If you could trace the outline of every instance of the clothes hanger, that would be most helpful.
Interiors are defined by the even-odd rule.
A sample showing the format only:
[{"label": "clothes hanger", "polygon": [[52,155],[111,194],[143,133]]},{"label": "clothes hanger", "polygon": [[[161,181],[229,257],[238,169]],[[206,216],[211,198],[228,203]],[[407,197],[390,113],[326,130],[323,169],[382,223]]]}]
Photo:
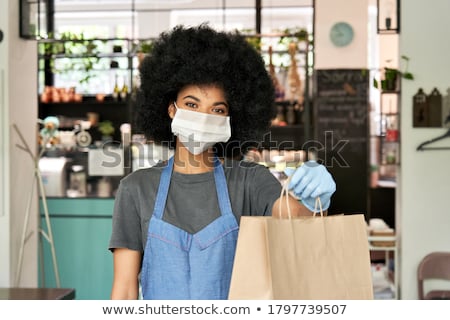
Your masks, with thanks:
[{"label": "clothes hanger", "polygon": [[450,150],[450,146],[448,147],[430,147],[424,148],[424,146],[428,145],[437,141],[450,137],[450,128],[447,132],[442,135],[441,135],[430,140],[426,141],[422,143],[417,147],[417,151],[432,150]]}]

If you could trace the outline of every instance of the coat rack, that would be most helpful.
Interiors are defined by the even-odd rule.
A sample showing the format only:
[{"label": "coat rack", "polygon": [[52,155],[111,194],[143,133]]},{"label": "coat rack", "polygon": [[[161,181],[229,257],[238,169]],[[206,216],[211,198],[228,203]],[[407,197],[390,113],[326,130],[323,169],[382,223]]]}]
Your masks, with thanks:
[{"label": "coat rack", "polygon": [[450,137],[450,128],[447,132],[442,135],[436,137],[430,140],[426,141],[422,143],[417,147],[417,151],[434,150],[450,150],[450,146],[448,147],[425,147],[425,146],[440,140],[442,140]]},{"label": "coat rack", "polygon": [[[35,180],[31,185],[31,189],[28,200],[24,223],[19,254],[19,260],[16,274],[15,285],[18,286],[20,281],[23,259],[24,246],[30,235],[27,235],[27,230],[31,207],[35,184],[37,182],[42,201],[47,229],[47,233],[39,226],[39,231],[48,242],[50,246],[53,262],[54,271],[56,283],[56,287],[60,289],[60,281],[53,236],[50,221],[46,197],[41,174],[39,167],[39,161],[46,148],[42,148],[38,155],[34,155],[16,124],[13,124],[13,127],[17,133],[23,145],[15,145],[29,154],[33,160],[34,166],[34,171],[33,175]],[[43,145],[45,146],[48,141],[44,141]],[[43,261],[42,256],[40,261]],[[41,239],[40,242],[42,246]],[[40,221],[39,217],[38,221]]]}]

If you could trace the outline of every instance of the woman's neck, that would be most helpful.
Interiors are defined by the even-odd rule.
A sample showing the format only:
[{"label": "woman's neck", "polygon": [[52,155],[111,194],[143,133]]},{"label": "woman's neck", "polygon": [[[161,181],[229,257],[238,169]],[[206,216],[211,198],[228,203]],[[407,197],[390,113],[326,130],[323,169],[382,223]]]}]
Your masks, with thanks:
[{"label": "woman's neck", "polygon": [[208,172],[214,170],[214,154],[211,148],[201,154],[195,155],[189,152],[186,148],[182,147],[177,147],[175,151],[174,158],[174,171],[186,174],[195,174]]}]

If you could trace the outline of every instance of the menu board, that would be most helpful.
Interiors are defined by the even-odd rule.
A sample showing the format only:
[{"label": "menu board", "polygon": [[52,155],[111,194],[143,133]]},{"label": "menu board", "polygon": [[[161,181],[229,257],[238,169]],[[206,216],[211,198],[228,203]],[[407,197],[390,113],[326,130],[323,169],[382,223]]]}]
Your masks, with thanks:
[{"label": "menu board", "polygon": [[369,72],[364,69],[325,69],[327,70],[315,70],[314,116],[315,122],[315,142],[318,158],[329,170],[336,180],[337,190],[332,199],[332,205],[328,213],[363,213],[367,212],[368,190],[367,185],[368,173],[368,154],[369,130],[368,126],[369,108]]}]

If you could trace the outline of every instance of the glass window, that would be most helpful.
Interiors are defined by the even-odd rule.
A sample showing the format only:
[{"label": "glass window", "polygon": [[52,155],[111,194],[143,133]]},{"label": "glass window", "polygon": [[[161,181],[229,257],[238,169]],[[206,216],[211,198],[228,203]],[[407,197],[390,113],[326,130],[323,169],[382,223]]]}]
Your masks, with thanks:
[{"label": "glass window", "polygon": [[[239,30],[251,35],[256,35],[256,13],[254,0],[137,0],[133,1],[113,0],[81,0],[75,1],[55,0],[55,37],[78,41],[70,41],[65,44],[65,51],[56,55],[51,67],[54,74],[53,85],[64,88],[75,87],[77,92],[87,95],[102,93],[111,94],[115,83],[132,85],[136,79],[138,61],[134,54],[134,39],[150,39],[176,25],[196,25],[206,22],[217,29],[226,30]],[[268,46],[274,47],[273,62],[279,72],[285,70],[290,64],[291,58],[287,52],[287,40],[281,41],[279,37],[270,36],[275,34],[305,30],[312,35],[313,8],[312,0],[294,1],[283,0],[277,1],[263,0],[261,14],[261,33],[269,36],[261,37],[260,42],[263,56],[268,63]],[[44,66],[41,58],[39,78],[39,93],[44,90]],[[301,76],[304,77],[305,54],[297,56]],[[81,42],[79,39],[124,39],[126,40]],[[82,44],[91,46],[89,53],[81,49]],[[40,47],[41,57],[44,49]],[[312,54],[309,60],[312,64]]]}]

